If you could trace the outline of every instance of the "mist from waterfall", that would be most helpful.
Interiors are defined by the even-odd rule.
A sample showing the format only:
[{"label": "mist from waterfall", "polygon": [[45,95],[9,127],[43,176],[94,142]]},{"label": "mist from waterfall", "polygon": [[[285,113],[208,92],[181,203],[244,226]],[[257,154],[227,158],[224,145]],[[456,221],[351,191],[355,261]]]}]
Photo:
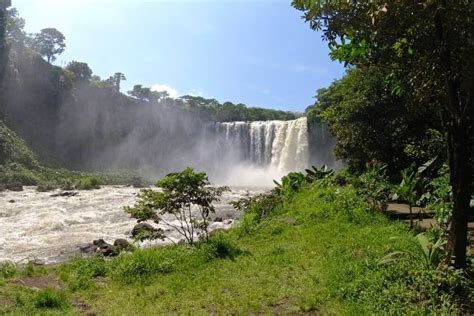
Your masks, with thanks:
[{"label": "mist from waterfall", "polygon": [[252,185],[259,184],[271,184],[273,179],[278,179],[289,172],[303,170],[309,166],[309,147],[307,121],[306,116],[298,119],[289,121],[267,121],[215,123],[215,133],[223,137],[224,145],[219,150],[226,153],[232,152],[234,164],[230,166],[224,181],[230,184]]}]

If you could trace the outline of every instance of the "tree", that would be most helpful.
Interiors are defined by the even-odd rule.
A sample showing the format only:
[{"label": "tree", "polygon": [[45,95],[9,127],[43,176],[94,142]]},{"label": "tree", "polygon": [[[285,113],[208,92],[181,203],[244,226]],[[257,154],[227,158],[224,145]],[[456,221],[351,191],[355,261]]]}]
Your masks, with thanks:
[{"label": "tree", "polygon": [[7,18],[6,33],[8,41],[20,44],[20,45],[29,44],[29,40],[31,40],[26,34],[24,30],[25,24],[25,20],[19,16],[18,10],[16,8],[12,8],[7,11]]},{"label": "tree", "polygon": [[374,160],[386,164],[389,177],[397,181],[400,175],[399,170],[406,168],[414,162],[421,164],[431,159],[432,155],[437,155],[443,150],[443,146],[433,141],[434,137],[430,131],[436,131],[441,129],[439,120],[430,107],[424,104],[416,104],[404,93],[397,95],[392,94],[390,90],[390,83],[385,80],[384,69],[374,66],[349,69],[344,77],[332,83],[329,87],[318,90],[315,105],[307,110],[309,124],[319,124],[321,120],[329,125],[331,133],[336,139],[335,153],[338,158],[344,159],[352,172],[360,173],[364,170],[367,162]]},{"label": "tree", "polygon": [[150,99],[151,93],[152,93],[150,88],[144,87],[141,85],[134,85],[133,89],[129,91],[128,92],[129,95],[139,100],[144,101],[144,100],[149,101]]},{"label": "tree", "polygon": [[126,80],[126,78],[124,74],[120,72],[116,72],[115,74],[107,79],[107,82],[111,84],[111,86],[115,87],[117,93],[120,93],[121,81]]},{"label": "tree", "polygon": [[47,57],[47,62],[50,63],[56,60],[56,55],[60,54],[64,51],[66,46],[65,41],[65,36],[61,32],[54,28],[45,28],[40,31],[40,33],[35,34],[34,39],[34,46],[40,55]]},{"label": "tree", "polygon": [[78,81],[89,81],[92,77],[92,71],[88,65],[87,63],[82,62],[72,61],[66,66],[66,70],[70,71]]},{"label": "tree", "polygon": [[470,162],[472,151],[472,135],[474,108],[472,93],[474,89],[474,59],[472,55],[474,48],[474,7],[470,1],[453,1],[439,0],[416,2],[406,0],[388,2],[383,0],[367,1],[349,1],[293,0],[293,6],[297,9],[303,11],[305,20],[309,22],[312,29],[322,31],[324,39],[328,41],[332,58],[356,66],[377,65],[388,70],[388,79],[392,80],[393,91],[398,92],[405,88],[412,97],[426,104],[431,104],[433,110],[440,115],[446,135],[446,145],[450,170],[450,179],[453,190],[453,213],[447,246],[448,254],[455,267],[462,268],[466,267],[467,228],[471,192],[469,187],[473,177]]},{"label": "tree", "polygon": [[[207,240],[209,236],[208,228],[210,217],[210,213],[214,213],[215,209],[213,203],[220,200],[222,193],[228,189],[225,187],[212,187],[205,172],[196,173],[192,168],[187,168],[182,171],[169,174],[155,184],[163,190],[159,192],[149,189],[145,189],[141,191],[138,197],[138,202],[132,207],[126,207],[124,210],[139,222],[151,220],[157,224],[161,223],[176,230],[184,239],[192,245],[195,241],[195,237],[201,237]],[[166,215],[171,216],[174,221],[167,219]]]}]

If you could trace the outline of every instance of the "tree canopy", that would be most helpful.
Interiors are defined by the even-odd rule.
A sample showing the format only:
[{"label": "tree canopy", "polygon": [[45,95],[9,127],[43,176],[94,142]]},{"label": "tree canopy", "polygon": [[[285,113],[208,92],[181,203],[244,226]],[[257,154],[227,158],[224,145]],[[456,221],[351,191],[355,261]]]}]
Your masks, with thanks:
[{"label": "tree canopy", "polygon": [[84,81],[88,81],[91,79],[92,75],[92,71],[88,65],[87,63],[82,62],[72,61],[67,65],[65,69],[71,72],[76,80]]},{"label": "tree canopy", "polygon": [[346,161],[351,170],[357,172],[362,172],[368,161],[375,160],[387,165],[389,174],[395,177],[399,176],[399,170],[406,168],[415,162],[419,165],[429,160],[436,155],[444,155],[444,147],[442,142],[441,123],[436,115],[428,106],[420,103],[416,106],[407,100],[408,96],[404,93],[400,95],[395,95],[390,92],[390,83],[385,80],[383,70],[373,66],[371,67],[349,69],[347,73],[343,78],[332,83],[329,87],[318,90],[315,105],[307,109],[307,113],[310,124],[314,121],[322,121],[328,124],[332,134],[336,139],[335,153],[340,158]]},{"label": "tree canopy", "polygon": [[293,6],[297,9],[303,11],[305,20],[309,22],[312,29],[322,31],[324,39],[328,41],[331,57],[350,65],[362,66],[373,65],[386,69],[386,80],[391,82],[391,90],[396,94],[402,93],[404,88],[410,97],[422,103],[429,104],[432,110],[440,115],[446,135],[446,145],[454,198],[453,215],[447,249],[456,267],[466,267],[467,225],[471,192],[469,187],[472,180],[472,167],[469,162],[472,155],[472,133],[474,109],[472,94],[474,90],[474,60],[471,55],[474,50],[474,7],[470,1],[457,1],[449,3],[443,0],[420,2],[405,1],[389,2],[383,0],[350,2],[344,1],[302,0],[293,0]]},{"label": "tree canopy", "polygon": [[65,41],[65,36],[61,32],[54,28],[45,28],[40,31],[40,33],[35,34],[34,39],[34,48],[43,56],[47,59],[48,63],[54,62],[56,59],[56,55],[60,54],[64,51],[66,46]]}]

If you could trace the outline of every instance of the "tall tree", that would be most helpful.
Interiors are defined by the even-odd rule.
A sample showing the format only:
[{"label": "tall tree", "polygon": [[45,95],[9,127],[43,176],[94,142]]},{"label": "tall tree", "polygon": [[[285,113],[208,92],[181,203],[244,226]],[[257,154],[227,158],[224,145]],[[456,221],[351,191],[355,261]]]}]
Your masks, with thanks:
[{"label": "tall tree", "polygon": [[54,28],[45,28],[40,31],[40,33],[35,34],[34,39],[34,47],[38,52],[41,55],[47,58],[48,64],[56,60],[56,55],[60,54],[64,51],[66,46],[65,41],[65,36],[61,32]]},{"label": "tall tree", "polygon": [[474,109],[473,99],[474,85],[474,59],[472,55],[474,48],[474,8],[472,1],[464,0],[453,1],[439,0],[416,2],[406,0],[394,1],[379,0],[364,1],[293,0],[293,6],[304,13],[304,17],[313,29],[321,31],[331,50],[331,57],[353,65],[378,65],[390,71],[388,78],[393,81],[393,92],[401,91],[404,85],[398,83],[405,82],[412,97],[432,105],[434,111],[438,112],[444,125],[454,203],[447,248],[449,256],[456,267],[462,268],[466,267],[467,226],[470,209],[469,204],[471,195],[470,186],[472,179],[470,140],[472,136]]},{"label": "tall tree", "polygon": [[152,94],[152,93],[151,89],[147,87],[143,87],[143,86],[139,84],[140,85],[134,85],[133,89],[129,91],[128,92],[129,95],[139,100],[144,101],[149,101]]},{"label": "tall tree", "polygon": [[88,81],[91,79],[92,75],[92,71],[88,65],[87,63],[75,61],[71,61],[66,67],[66,70],[70,71],[74,76],[76,80],[83,81]]},{"label": "tall tree", "polygon": [[120,72],[116,72],[113,76],[110,77],[107,81],[111,83],[113,87],[115,87],[117,93],[121,92],[120,91],[121,83],[121,81],[126,80],[126,78],[124,74]]},{"label": "tall tree", "polygon": [[25,24],[25,20],[19,16],[18,10],[15,8],[10,8],[7,12],[6,36],[9,42],[20,44],[20,45],[31,44],[30,42],[31,38],[29,38],[24,30]]}]

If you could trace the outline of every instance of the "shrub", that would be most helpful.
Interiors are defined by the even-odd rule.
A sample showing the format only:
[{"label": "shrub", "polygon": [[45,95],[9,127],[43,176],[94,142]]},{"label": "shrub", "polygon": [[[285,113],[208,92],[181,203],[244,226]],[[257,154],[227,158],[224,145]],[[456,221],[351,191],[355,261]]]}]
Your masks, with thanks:
[{"label": "shrub", "polygon": [[[189,167],[180,172],[171,173],[157,182],[156,186],[162,189],[162,193],[148,189],[144,189],[140,192],[137,203],[132,207],[125,207],[125,211],[139,222],[152,220],[156,223],[162,223],[178,232],[188,243],[193,244],[197,235],[198,236],[207,240],[209,236],[208,228],[210,220],[210,214],[216,212],[213,203],[220,200],[221,194],[229,188],[225,187],[212,187],[205,172],[196,173],[193,169]],[[176,225],[168,221],[163,215],[171,215],[179,223]],[[194,216],[193,206],[197,208],[198,216]],[[163,238],[165,237],[159,234],[155,236]]]},{"label": "shrub", "polygon": [[276,186],[275,190],[276,194],[280,195],[282,197],[287,200],[290,200],[296,192],[297,193],[306,183],[307,185],[308,181],[303,173],[299,172],[292,172],[287,175],[281,178],[281,184],[275,181],[274,182]]},{"label": "shrub", "polygon": [[428,183],[425,187],[426,191],[420,200],[424,201],[427,205],[429,209],[433,210],[435,214],[435,218],[440,228],[446,233],[450,222],[453,207],[452,192],[452,188],[450,184],[449,173],[447,166],[445,165],[440,169],[438,177],[435,178]]},{"label": "shrub", "polygon": [[41,192],[45,192],[54,190],[58,187],[57,184],[56,184],[52,182],[42,182],[37,185],[36,191]]},{"label": "shrub", "polygon": [[281,178],[281,183],[274,181],[276,186],[274,192],[289,201],[295,193],[301,190],[305,186],[312,183],[328,178],[333,175],[334,171],[329,169],[324,165],[319,169],[313,165],[310,169],[305,169],[306,175],[301,172],[291,172],[285,176]]},{"label": "shrub", "polygon": [[415,204],[417,200],[417,191],[416,189],[420,180],[416,171],[412,170],[412,168],[408,168],[401,171],[402,180],[399,185],[395,187],[395,192],[398,198],[402,201],[408,203],[409,207],[410,221],[410,228],[413,228],[413,217],[412,208]]},{"label": "shrub", "polygon": [[241,254],[242,252],[230,239],[223,234],[218,234],[212,238],[205,244],[202,245],[202,249],[205,257],[207,261],[217,258],[220,259],[229,259],[233,260],[237,256]]},{"label": "shrub", "polygon": [[275,190],[265,194],[261,194],[251,197],[243,197],[236,201],[232,201],[230,204],[239,211],[247,214],[252,213],[256,215],[255,219],[258,221],[268,216],[283,200],[283,199]]},{"label": "shrub", "polygon": [[360,177],[361,192],[372,205],[374,209],[382,210],[386,210],[388,203],[390,191],[390,184],[387,177],[386,172],[387,166],[383,164],[376,162],[371,163],[367,164],[367,170]]},{"label": "shrub", "polygon": [[52,289],[45,289],[40,291],[35,295],[34,300],[34,307],[38,308],[60,309],[68,306],[69,304],[68,300],[66,296],[63,292],[56,291]]},{"label": "shrub", "polygon": [[69,190],[74,190],[74,185],[72,181],[68,179],[64,179],[62,183],[60,188],[62,189],[60,190],[71,191]]},{"label": "shrub", "polygon": [[416,264],[422,269],[435,269],[440,264],[442,260],[445,256],[444,249],[444,240],[439,236],[435,239],[431,238],[425,233],[419,233],[415,238],[415,244],[416,246],[414,250],[396,251],[391,253],[386,256],[381,260],[381,264],[385,264],[389,263],[394,262],[403,258],[409,258],[412,262]]},{"label": "shrub", "polygon": [[0,277],[4,279],[9,279],[13,277],[16,274],[17,270],[16,266],[13,262],[7,261],[3,261],[5,262],[0,262]]},{"label": "shrub", "polygon": [[98,177],[90,176],[85,176],[87,177],[80,178],[75,184],[76,189],[81,190],[86,190],[99,189],[100,187],[100,180]]},{"label": "shrub", "polygon": [[115,279],[125,283],[131,283],[135,281],[142,281],[154,275],[161,273],[168,273],[173,271],[175,262],[178,254],[175,252],[168,252],[162,248],[160,249],[145,249],[133,252],[134,253],[123,253],[113,261],[113,268],[111,272],[112,277]]}]

